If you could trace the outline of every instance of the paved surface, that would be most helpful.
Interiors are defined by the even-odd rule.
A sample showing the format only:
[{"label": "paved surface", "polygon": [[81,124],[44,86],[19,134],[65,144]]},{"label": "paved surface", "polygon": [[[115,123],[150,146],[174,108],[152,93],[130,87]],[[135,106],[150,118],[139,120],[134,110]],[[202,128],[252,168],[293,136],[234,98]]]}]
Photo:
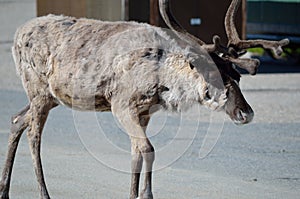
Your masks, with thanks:
[{"label": "paved surface", "polygon": [[[241,85],[247,99],[252,106],[256,114],[253,123],[245,126],[236,126],[226,119],[217,143],[209,155],[203,159],[199,159],[199,151],[204,137],[208,131],[211,113],[205,109],[200,110],[196,107],[182,116],[163,113],[157,114],[151,124],[149,130],[153,144],[159,152],[155,166],[157,170],[154,174],[154,197],[165,199],[181,199],[185,198],[216,199],[224,198],[233,199],[279,199],[283,198],[294,199],[299,198],[300,188],[300,74],[266,74],[253,77],[243,76]],[[109,113],[100,114],[72,112],[69,108],[58,107],[52,111],[44,131],[42,156],[48,188],[52,198],[76,199],[83,198],[128,198],[130,174],[126,172],[130,164],[129,140]],[[0,7],[0,155],[0,171],[3,167],[4,157],[6,153],[9,130],[10,117],[26,104],[27,100],[19,80],[16,76],[10,53],[12,37],[15,27],[34,16],[35,5],[33,0],[7,1],[0,0]],[[30,155],[25,133],[21,140],[16,159],[12,181],[11,192],[11,199],[26,199],[39,198]],[[166,148],[171,148],[171,153],[162,153]],[[112,149],[108,143],[112,143]]]}]

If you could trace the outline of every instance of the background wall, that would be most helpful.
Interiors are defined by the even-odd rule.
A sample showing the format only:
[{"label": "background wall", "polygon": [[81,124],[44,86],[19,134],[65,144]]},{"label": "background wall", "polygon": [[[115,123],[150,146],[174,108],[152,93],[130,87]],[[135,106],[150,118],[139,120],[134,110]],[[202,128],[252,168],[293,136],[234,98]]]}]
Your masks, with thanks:
[{"label": "background wall", "polygon": [[122,4],[123,0],[37,0],[37,16],[41,16],[49,14],[61,14],[73,16],[78,17],[85,17],[99,19],[104,20],[115,21],[123,19]]}]

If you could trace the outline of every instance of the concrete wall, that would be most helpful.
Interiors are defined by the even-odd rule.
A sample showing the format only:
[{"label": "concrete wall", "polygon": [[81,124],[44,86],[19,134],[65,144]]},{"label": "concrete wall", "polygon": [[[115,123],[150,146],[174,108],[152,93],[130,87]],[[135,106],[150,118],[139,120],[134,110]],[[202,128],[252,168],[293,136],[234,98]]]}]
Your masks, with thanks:
[{"label": "concrete wall", "polygon": [[11,48],[15,32],[18,27],[23,24],[30,19],[36,17],[36,4],[35,0],[0,0],[0,61],[0,89],[6,89],[19,90],[23,91],[20,79],[17,77],[16,72],[11,53]]},{"label": "concrete wall", "polygon": [[117,21],[123,19],[122,4],[122,0],[37,0],[37,10],[38,16],[41,16],[49,14],[63,14],[69,16],[81,17],[85,17],[97,19],[113,21]]},{"label": "concrete wall", "polygon": [[0,0],[0,41],[1,43],[11,41],[13,40],[13,36],[15,31],[17,27],[25,22],[31,18],[35,17],[36,15],[36,5],[35,0]]},{"label": "concrete wall", "polygon": [[99,19],[103,20],[116,21],[121,20],[125,17],[122,16],[122,0],[96,0],[98,1],[92,0],[87,0],[87,17]]}]

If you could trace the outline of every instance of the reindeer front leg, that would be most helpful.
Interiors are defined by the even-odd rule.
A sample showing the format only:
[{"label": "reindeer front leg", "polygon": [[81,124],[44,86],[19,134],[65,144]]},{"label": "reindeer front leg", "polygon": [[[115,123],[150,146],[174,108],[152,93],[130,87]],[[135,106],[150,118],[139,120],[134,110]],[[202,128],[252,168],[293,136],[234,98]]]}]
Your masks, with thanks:
[{"label": "reindeer front leg", "polygon": [[153,199],[152,188],[152,173],[153,165],[155,158],[155,152],[153,147],[148,138],[144,138],[146,139],[142,139],[138,140],[140,141],[139,147],[142,154],[143,158],[145,161],[145,175],[144,186],[142,191],[140,195],[140,199]]},{"label": "reindeer front leg", "polygon": [[132,157],[131,164],[131,175],[132,175],[131,179],[130,198],[130,199],[134,199],[138,198],[139,190],[140,173],[141,173],[143,162],[143,158],[141,153],[138,147],[138,145],[135,139],[132,136],[131,141],[131,153]]},{"label": "reindeer front leg", "polygon": [[118,102],[112,103],[112,113],[115,115],[130,137],[131,141],[132,157],[131,165],[132,169],[131,168],[132,173],[130,193],[130,199],[136,199],[138,196],[139,188],[139,184],[140,174],[142,169],[143,159],[145,162],[145,178],[143,190],[140,194],[140,199],[153,199],[152,188],[152,169],[155,155],[154,149],[152,145],[147,137],[145,132],[150,118],[150,116],[141,114],[138,111],[136,107],[129,106],[125,108],[123,106],[129,102],[125,103],[117,101]]},{"label": "reindeer front leg", "polygon": [[145,176],[144,185],[142,191],[140,195],[140,199],[151,199],[153,198],[152,189],[152,169],[155,156],[153,147],[148,139],[149,138],[145,138],[131,137],[132,149],[132,175],[131,182],[130,199],[135,199],[138,197],[139,187],[139,181],[140,175],[142,168],[143,160],[145,160]]},{"label": "reindeer front leg", "polygon": [[[136,140],[139,142],[140,150],[142,154],[142,156],[145,161],[145,176],[144,185],[140,198],[145,199],[151,199],[153,198],[152,189],[152,174],[153,164],[155,157],[155,153],[154,148],[147,137],[146,139]],[[142,113],[144,114],[139,114],[139,120],[140,124],[142,127],[144,132],[146,132],[146,129],[148,125],[150,118],[149,112],[147,111]]]}]

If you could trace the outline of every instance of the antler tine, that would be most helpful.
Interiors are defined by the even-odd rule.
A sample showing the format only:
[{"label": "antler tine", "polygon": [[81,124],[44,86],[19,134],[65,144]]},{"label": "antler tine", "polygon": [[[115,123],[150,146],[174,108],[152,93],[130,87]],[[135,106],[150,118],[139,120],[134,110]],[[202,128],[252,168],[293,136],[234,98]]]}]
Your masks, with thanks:
[{"label": "antler tine", "polygon": [[215,52],[217,48],[218,49],[223,49],[220,45],[220,40],[219,36],[215,36],[213,40],[213,44],[207,44],[203,41],[187,32],[176,20],[173,15],[170,8],[170,4],[169,0],[159,0],[159,7],[161,15],[168,27],[172,30],[174,30],[175,34],[180,38],[186,41],[191,44],[195,42],[197,43],[208,52]]},{"label": "antler tine", "polygon": [[241,1],[239,0],[233,0],[228,8],[228,9],[226,14],[224,24],[225,22],[225,30],[227,35],[228,41],[228,46],[237,44],[238,43],[241,41],[239,37],[238,33],[236,29],[235,22],[235,18],[238,8],[240,5]]},{"label": "antler tine", "polygon": [[239,51],[245,49],[256,47],[262,47],[270,50],[274,53],[274,57],[279,58],[283,51],[282,48],[283,46],[288,45],[289,41],[288,39],[284,39],[280,41],[257,40],[242,40],[240,39],[236,29],[235,22],[234,23],[236,14],[241,2],[241,0],[232,0],[232,1],[227,11],[225,18],[225,28],[228,39],[228,47],[232,46],[235,50]]},{"label": "antler tine", "polygon": [[236,65],[240,68],[244,69],[249,72],[250,75],[256,75],[258,67],[259,67],[260,63],[261,62],[257,59],[245,58],[235,58],[228,56],[222,58],[226,60],[227,60]]},{"label": "antler tine", "polygon": [[259,40],[241,40],[239,43],[235,44],[235,48],[242,49],[244,49],[256,47],[262,47],[265,49],[271,50],[273,53],[275,58],[279,59],[283,51],[282,47],[287,45],[289,44],[289,40],[288,39],[284,39],[279,41],[272,41],[257,39]]}]

